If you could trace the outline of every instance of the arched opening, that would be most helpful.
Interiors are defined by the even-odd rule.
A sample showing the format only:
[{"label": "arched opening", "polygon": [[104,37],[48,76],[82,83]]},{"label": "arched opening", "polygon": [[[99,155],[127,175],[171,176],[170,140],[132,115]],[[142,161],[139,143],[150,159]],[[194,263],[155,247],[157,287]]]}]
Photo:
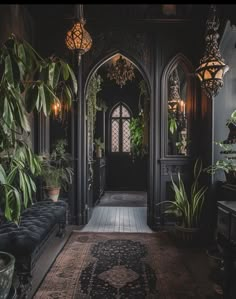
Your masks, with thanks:
[{"label": "arched opening", "polygon": [[[163,168],[165,170],[161,175],[161,192],[160,201],[168,201],[174,199],[174,193],[172,188],[171,175],[174,180],[177,179],[178,172],[180,172],[183,178],[184,183],[191,183],[191,172],[193,158],[197,156],[197,151],[198,149],[196,137],[196,118],[196,108],[195,85],[193,73],[193,67],[189,60],[181,53],[177,53],[169,62],[165,68],[162,77],[161,104],[161,156]],[[162,204],[159,208],[158,213],[161,219],[161,224],[168,223],[173,223],[173,216],[166,214]]]},{"label": "arched opening", "polygon": [[[145,217],[147,214],[147,206],[148,180],[149,176],[148,172],[149,154],[149,128],[150,92],[148,83],[146,78],[134,62],[122,54],[117,53],[99,63],[93,70],[87,80],[86,84],[85,93],[87,108],[86,118],[87,128],[87,151],[88,173],[88,180],[91,187],[88,193],[88,205],[92,208],[101,203],[101,198],[104,192],[113,192],[121,194],[122,202],[116,202],[115,204],[113,199],[118,196],[110,196],[110,204],[114,206],[114,204],[127,206],[132,205],[142,206],[146,208],[145,213]],[[99,146],[101,150],[97,150]],[[127,201],[125,194],[127,194]]]}]

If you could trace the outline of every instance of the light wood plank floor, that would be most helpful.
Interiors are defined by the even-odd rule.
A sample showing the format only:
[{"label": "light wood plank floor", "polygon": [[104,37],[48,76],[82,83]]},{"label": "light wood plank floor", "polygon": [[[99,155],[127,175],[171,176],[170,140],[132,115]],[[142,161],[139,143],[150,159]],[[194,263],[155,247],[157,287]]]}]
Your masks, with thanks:
[{"label": "light wood plank floor", "polygon": [[148,227],[147,222],[147,207],[100,207],[98,206],[94,208],[92,216],[88,224],[79,231],[88,232],[132,232],[152,233],[153,231]]}]

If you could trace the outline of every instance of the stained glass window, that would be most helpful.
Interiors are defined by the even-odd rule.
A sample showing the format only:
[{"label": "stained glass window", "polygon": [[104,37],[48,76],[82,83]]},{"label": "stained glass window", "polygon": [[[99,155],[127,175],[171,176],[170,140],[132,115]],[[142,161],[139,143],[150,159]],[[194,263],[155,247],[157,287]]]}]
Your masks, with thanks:
[{"label": "stained glass window", "polygon": [[113,119],[112,120],[112,152],[119,152],[119,120]]},{"label": "stained glass window", "polygon": [[121,102],[119,105],[115,107],[111,115],[111,151],[114,152],[121,152],[128,153],[131,151],[130,144],[130,132],[129,125],[131,116],[129,111],[127,107],[125,107]]},{"label": "stained glass window", "polygon": [[122,150],[124,152],[130,152],[130,132],[129,125],[130,121],[125,119],[126,120],[122,119],[122,125],[123,137],[122,135],[123,139]]}]

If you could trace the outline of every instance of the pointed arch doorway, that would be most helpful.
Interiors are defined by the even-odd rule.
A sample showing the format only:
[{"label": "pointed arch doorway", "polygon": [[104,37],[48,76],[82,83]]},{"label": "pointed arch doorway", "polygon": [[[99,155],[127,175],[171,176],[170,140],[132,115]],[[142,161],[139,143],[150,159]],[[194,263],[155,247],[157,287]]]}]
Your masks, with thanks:
[{"label": "pointed arch doorway", "polygon": [[[103,108],[105,106],[107,110],[99,109],[96,113],[96,119],[93,124],[87,116],[86,126],[87,130],[87,165],[88,190],[87,199],[88,213],[87,222],[90,218],[96,201],[93,194],[95,181],[94,172],[94,167],[96,159],[94,141],[99,139],[105,146],[102,159],[105,161],[105,186],[106,190],[146,191],[149,197],[149,165],[150,161],[149,152],[149,128],[150,90],[149,83],[144,72],[130,59],[125,55],[117,53],[102,61],[90,72],[85,89],[87,108],[87,115],[89,114],[88,110],[90,106],[88,95],[92,80],[96,77],[102,80],[101,87],[97,94],[98,107],[102,103]],[[111,80],[107,74],[110,67],[122,56],[128,63],[133,65],[135,77],[128,81],[120,87],[115,80]],[[133,153],[130,141],[130,125],[132,118],[141,119],[143,115],[144,130],[143,153]]]}]

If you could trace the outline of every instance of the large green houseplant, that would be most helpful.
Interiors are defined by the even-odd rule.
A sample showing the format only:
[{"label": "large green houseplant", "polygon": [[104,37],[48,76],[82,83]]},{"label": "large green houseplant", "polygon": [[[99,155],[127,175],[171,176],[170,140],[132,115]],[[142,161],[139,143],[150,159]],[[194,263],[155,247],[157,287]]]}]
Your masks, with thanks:
[{"label": "large green houseplant", "polygon": [[30,133],[30,127],[28,119],[28,115],[33,111],[42,112],[45,116],[49,116],[53,104],[60,102],[60,104],[70,106],[74,95],[77,91],[77,85],[75,76],[69,65],[61,59],[54,56],[44,59],[37,53],[30,44],[23,40],[20,40],[12,34],[0,49],[0,138],[0,208],[4,213],[6,219],[12,220],[18,223],[20,218],[21,209],[27,207],[32,200],[32,196],[36,189],[34,181],[34,176],[40,174],[40,164],[36,155],[32,152],[31,148],[28,144],[28,136]]},{"label": "large green houseplant", "polygon": [[[23,40],[18,39],[12,34],[4,44],[0,47],[0,224],[6,220],[11,220],[18,224],[20,221],[20,216],[22,208],[26,208],[32,202],[33,194],[36,190],[36,185],[33,178],[41,173],[41,168],[38,156],[33,153],[29,144],[30,125],[28,119],[29,113],[34,111],[41,112],[46,116],[50,115],[52,105],[59,104],[68,107],[71,105],[74,94],[77,92],[77,85],[75,76],[72,70],[68,64],[62,60],[56,57],[51,57],[44,59],[34,50],[30,44]],[[4,299],[7,298],[11,283],[14,266],[14,257],[6,253],[2,252],[0,256],[0,297]]]},{"label": "large green houseplant", "polygon": [[193,174],[193,181],[191,185],[190,190],[188,190],[181,177],[179,172],[177,176],[177,181],[176,183],[171,175],[172,188],[174,192],[174,200],[161,202],[160,204],[166,204],[165,209],[165,213],[174,214],[176,218],[176,227],[178,231],[181,231],[183,236],[189,236],[190,233],[198,231],[200,227],[200,222],[202,214],[202,209],[204,204],[205,198],[205,194],[207,190],[207,186],[200,186],[199,181],[200,174],[202,173],[202,160],[197,159],[194,165]]}]

